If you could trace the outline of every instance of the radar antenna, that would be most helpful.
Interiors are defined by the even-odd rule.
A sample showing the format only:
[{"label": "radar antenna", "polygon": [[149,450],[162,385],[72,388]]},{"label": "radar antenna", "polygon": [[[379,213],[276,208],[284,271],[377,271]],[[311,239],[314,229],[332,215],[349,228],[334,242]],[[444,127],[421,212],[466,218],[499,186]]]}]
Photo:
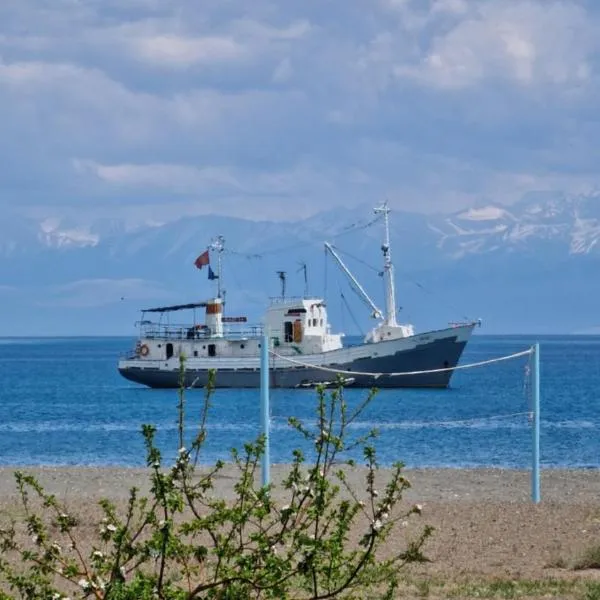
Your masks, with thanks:
[{"label": "radar antenna", "polygon": [[285,298],[286,286],[286,271],[277,271],[277,273],[281,282],[281,298],[283,299]]},{"label": "radar antenna", "polygon": [[308,283],[307,270],[307,266],[305,262],[300,262],[300,267],[297,272],[303,271],[304,283],[304,298],[308,297]]}]

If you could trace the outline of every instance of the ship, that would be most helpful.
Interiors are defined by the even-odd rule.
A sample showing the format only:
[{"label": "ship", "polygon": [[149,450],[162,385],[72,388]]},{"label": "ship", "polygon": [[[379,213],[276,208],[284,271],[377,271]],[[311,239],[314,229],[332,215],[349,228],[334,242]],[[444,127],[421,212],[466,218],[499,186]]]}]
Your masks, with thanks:
[{"label": "ship", "polygon": [[[416,333],[412,324],[398,323],[395,295],[394,267],[390,247],[389,218],[390,207],[385,203],[374,210],[383,221],[384,231],[382,247],[385,290],[385,311],[379,309],[363,287],[347,267],[332,244],[325,242],[325,247],[349,279],[351,285],[369,307],[376,324],[359,344],[343,345],[344,333],[333,333],[324,299],[316,296],[286,297],[284,272],[279,272],[283,285],[281,297],[272,298],[261,323],[250,325],[246,316],[225,315],[225,295],[222,285],[222,257],[225,239],[219,235],[195,261],[196,268],[208,268],[208,278],[217,283],[216,293],[206,301],[144,309],[139,323],[139,335],[134,348],[119,360],[118,369],[121,375],[130,381],[153,388],[176,388],[181,385],[180,358],[185,357],[183,383],[187,387],[203,387],[208,383],[210,370],[215,372],[214,385],[223,388],[260,388],[260,363],[261,345],[265,339],[269,345],[269,381],[272,388],[301,388],[335,384],[340,379],[348,386],[362,388],[446,388],[475,327],[481,324],[480,320],[452,323],[442,329]],[[212,270],[210,255],[217,257],[217,273]],[[184,313],[188,315],[186,321],[178,316]]]}]

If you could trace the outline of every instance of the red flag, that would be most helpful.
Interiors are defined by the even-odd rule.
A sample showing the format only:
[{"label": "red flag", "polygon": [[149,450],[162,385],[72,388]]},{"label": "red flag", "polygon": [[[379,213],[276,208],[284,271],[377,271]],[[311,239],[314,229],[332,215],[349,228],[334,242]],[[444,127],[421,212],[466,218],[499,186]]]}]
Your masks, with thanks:
[{"label": "red flag", "polygon": [[209,265],[210,260],[209,259],[209,253],[207,249],[206,251],[201,254],[197,258],[194,262],[195,266],[199,269],[206,265]]}]

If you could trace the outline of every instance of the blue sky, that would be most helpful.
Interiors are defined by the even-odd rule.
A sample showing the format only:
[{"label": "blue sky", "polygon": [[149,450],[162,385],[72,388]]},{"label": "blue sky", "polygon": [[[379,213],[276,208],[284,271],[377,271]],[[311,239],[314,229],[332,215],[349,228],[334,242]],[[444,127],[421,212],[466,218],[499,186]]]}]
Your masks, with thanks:
[{"label": "blue sky", "polygon": [[305,0],[298,2],[252,0],[3,0],[0,6],[0,207],[42,217],[70,217],[81,220],[110,216],[136,221],[163,221],[186,214],[216,213],[254,218],[300,218],[334,206],[371,203],[387,196],[394,207],[426,212],[458,209],[488,200],[510,204],[532,189],[580,193],[599,187],[600,96],[599,54],[600,4],[573,0]]}]

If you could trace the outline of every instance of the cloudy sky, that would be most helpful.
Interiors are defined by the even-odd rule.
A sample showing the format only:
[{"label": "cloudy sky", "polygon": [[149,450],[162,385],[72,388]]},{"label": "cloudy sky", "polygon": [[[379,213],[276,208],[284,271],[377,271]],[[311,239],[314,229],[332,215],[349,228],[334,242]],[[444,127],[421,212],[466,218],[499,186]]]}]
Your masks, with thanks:
[{"label": "cloudy sky", "polygon": [[4,0],[0,4],[0,208],[48,217],[70,215],[81,219],[111,215],[136,220],[162,220],[187,214],[217,213],[249,217],[296,218],[330,207],[378,201],[385,196],[398,208],[426,211],[453,210],[484,201],[512,203],[529,190],[558,190],[578,194],[598,187],[600,175],[600,59],[600,3],[591,0],[304,0],[300,2],[259,0]]}]

